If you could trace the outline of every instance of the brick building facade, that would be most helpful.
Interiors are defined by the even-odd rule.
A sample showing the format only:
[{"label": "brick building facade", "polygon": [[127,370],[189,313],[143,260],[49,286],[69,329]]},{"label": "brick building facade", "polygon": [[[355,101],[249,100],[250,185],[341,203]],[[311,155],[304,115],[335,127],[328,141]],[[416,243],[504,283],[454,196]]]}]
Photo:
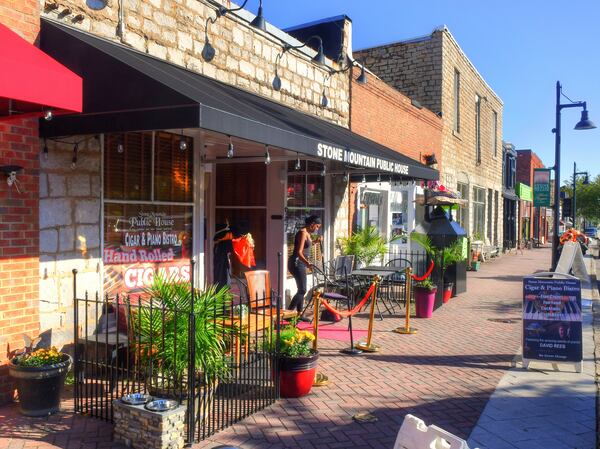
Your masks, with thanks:
[{"label": "brick building facade", "polygon": [[457,219],[471,237],[484,239],[490,245],[497,246],[502,243],[502,137],[502,101],[481,76],[446,27],[434,30],[429,36],[366,49],[354,53],[358,59],[364,59],[366,66],[386,82],[432,111],[441,115],[443,120],[440,181],[449,188],[458,190],[469,203],[458,212]]},{"label": "brick building facade", "polygon": [[[549,233],[551,232],[549,221],[550,208],[545,208],[535,207],[533,201],[521,201],[519,212],[519,234],[520,238],[525,240],[536,239],[543,243],[548,242]],[[532,188],[533,190],[534,170],[538,168],[545,168],[544,164],[536,153],[530,149],[517,150],[517,162],[516,173],[517,183],[522,183]]]},{"label": "brick building facade", "polygon": [[[0,181],[0,274],[0,404],[12,396],[12,389],[9,381],[6,359],[14,350],[22,348],[23,344],[22,334],[35,334],[39,329],[39,228],[38,224],[39,196],[39,154],[38,123],[37,119],[15,119],[5,122],[0,122],[0,165],[18,165],[24,168],[17,175],[20,193],[17,192],[15,186],[9,187],[4,176]],[[18,1],[0,2],[0,23],[7,26],[29,42],[34,43],[37,39],[39,27],[39,2],[35,0],[22,0]]]}]

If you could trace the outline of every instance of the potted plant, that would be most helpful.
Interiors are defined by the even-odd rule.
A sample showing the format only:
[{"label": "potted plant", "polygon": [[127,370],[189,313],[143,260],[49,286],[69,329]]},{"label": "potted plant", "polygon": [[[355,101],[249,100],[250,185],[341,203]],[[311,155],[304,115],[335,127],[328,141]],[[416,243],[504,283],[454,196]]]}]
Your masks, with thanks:
[{"label": "potted plant", "polygon": [[279,372],[280,395],[287,398],[300,397],[309,393],[313,384],[317,367],[319,352],[313,349],[314,334],[309,331],[297,329],[294,322],[283,327],[280,331],[278,341],[271,343],[279,346],[278,362]]},{"label": "potted plant", "polygon": [[229,371],[225,354],[230,335],[236,330],[232,327],[225,324],[230,321],[232,296],[226,288],[217,290],[216,286],[210,286],[204,291],[194,290],[192,305],[192,290],[189,283],[176,281],[159,276],[155,276],[152,286],[144,292],[152,297],[153,307],[136,307],[139,313],[133,314],[131,328],[134,332],[139,333],[136,350],[139,355],[141,365],[147,368],[147,382],[150,394],[163,398],[169,398],[184,402],[186,397],[190,349],[189,340],[191,317],[193,311],[195,325],[194,348],[195,359],[193,363],[196,386],[196,410],[200,402],[209,411],[218,382],[225,378]]},{"label": "potted plant", "polygon": [[388,244],[393,242],[401,237],[397,235],[393,236],[388,240],[383,237],[375,226],[371,226],[359,230],[348,237],[342,237],[339,241],[343,255],[354,255],[357,266],[369,266],[377,259],[383,259],[388,250]]},{"label": "potted plant", "polygon": [[36,417],[49,415],[60,410],[60,398],[67,373],[72,363],[72,359],[70,355],[58,351],[55,347],[47,349],[28,350],[23,354],[17,356],[9,361],[9,374],[15,379],[20,403],[20,411],[23,415]]},{"label": "potted plant", "polygon": [[415,305],[416,317],[421,318],[431,318],[435,301],[435,297],[437,290],[437,286],[433,284],[431,280],[428,278],[424,280],[416,283],[414,289]]}]

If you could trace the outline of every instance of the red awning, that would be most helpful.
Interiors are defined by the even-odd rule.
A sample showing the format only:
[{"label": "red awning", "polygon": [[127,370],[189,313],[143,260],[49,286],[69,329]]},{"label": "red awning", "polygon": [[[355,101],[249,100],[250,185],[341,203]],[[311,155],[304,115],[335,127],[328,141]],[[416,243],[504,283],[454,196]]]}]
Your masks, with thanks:
[{"label": "red awning", "polygon": [[47,109],[51,109],[53,114],[57,115],[78,112],[82,112],[82,79],[36,47],[25,40],[4,25],[0,24],[0,91],[0,119],[28,116],[42,116]]}]

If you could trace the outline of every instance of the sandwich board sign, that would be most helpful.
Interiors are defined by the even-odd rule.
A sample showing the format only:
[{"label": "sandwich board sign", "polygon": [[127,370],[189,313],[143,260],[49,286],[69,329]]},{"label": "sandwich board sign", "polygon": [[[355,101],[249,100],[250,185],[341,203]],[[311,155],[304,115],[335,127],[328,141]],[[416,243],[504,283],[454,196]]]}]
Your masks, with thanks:
[{"label": "sandwich board sign", "polygon": [[523,281],[523,330],[522,334],[523,362],[526,369],[531,360],[545,361],[551,363],[572,363],[576,365],[577,371],[581,373],[582,361],[582,309],[580,280],[570,275],[554,273],[542,273],[526,277]]}]

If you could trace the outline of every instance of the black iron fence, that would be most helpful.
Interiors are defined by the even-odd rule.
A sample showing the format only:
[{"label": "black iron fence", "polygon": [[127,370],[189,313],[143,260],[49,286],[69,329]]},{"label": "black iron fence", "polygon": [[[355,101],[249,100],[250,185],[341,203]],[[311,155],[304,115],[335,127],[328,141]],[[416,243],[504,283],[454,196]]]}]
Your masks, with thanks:
[{"label": "black iron fence", "polygon": [[77,273],[74,269],[74,394],[76,412],[111,421],[113,417],[113,401],[131,393],[145,393],[155,397],[175,399],[186,407],[186,439],[189,444],[204,439],[273,403],[279,394],[276,342],[280,323],[280,297],[271,291],[262,291],[233,298],[210,288],[202,292],[191,288],[191,283],[166,286],[157,295],[103,296],[85,294],[83,298],[77,297]]}]

